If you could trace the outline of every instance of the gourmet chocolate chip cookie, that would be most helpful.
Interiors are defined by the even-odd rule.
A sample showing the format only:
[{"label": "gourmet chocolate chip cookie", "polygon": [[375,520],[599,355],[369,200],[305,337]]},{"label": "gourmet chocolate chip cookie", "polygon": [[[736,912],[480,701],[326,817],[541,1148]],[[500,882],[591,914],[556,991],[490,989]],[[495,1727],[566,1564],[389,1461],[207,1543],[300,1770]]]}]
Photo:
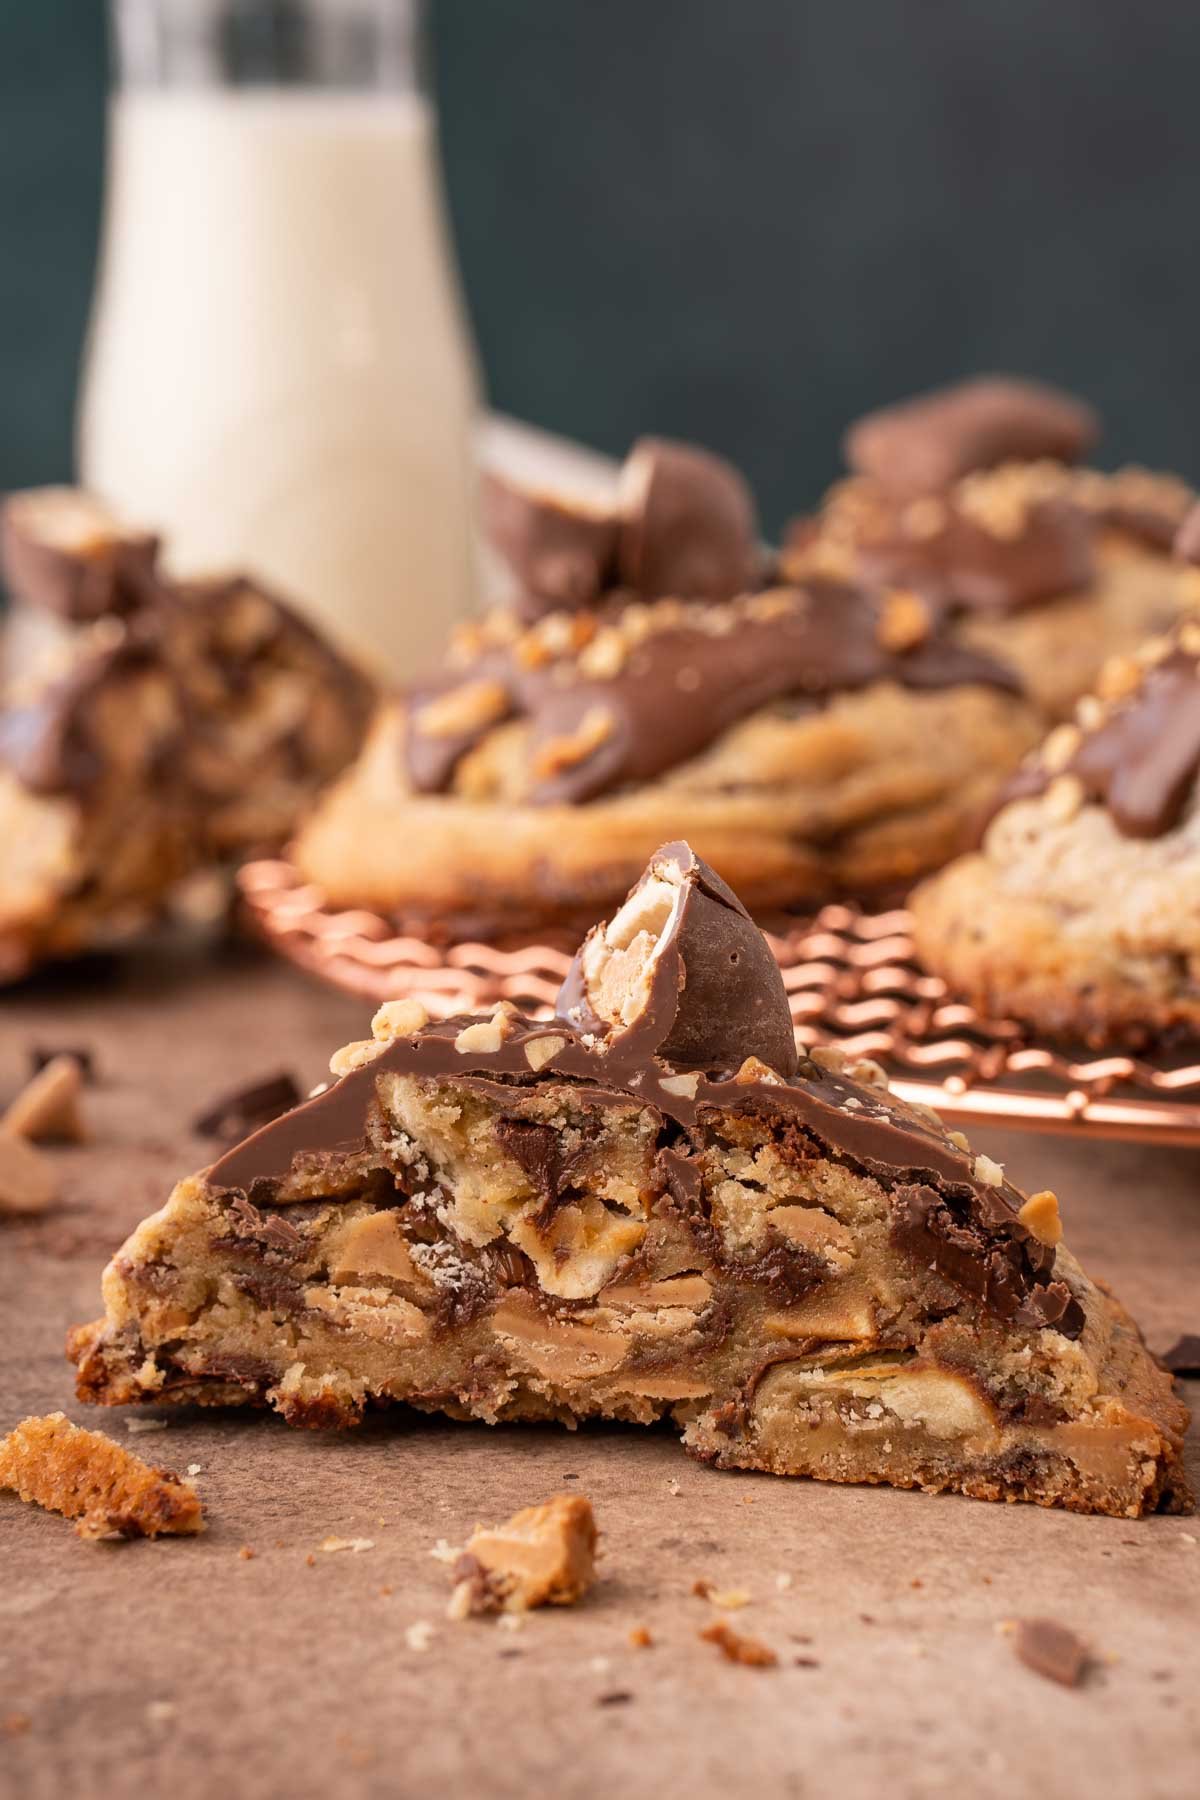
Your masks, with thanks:
[{"label": "gourmet chocolate chip cookie", "polygon": [[292,854],[334,904],[370,904],[421,930],[451,935],[560,921],[587,923],[625,891],[659,841],[681,832],[757,907],[818,903],[837,893],[895,892],[960,848],[979,807],[1038,735],[1037,717],[1008,663],[959,641],[924,597],[879,583],[816,576],[794,584],[775,583],[756,542],[753,511],[741,477],[714,458],[657,440],[634,449],[612,515],[493,483],[491,513],[519,584],[518,600],[459,632],[444,670],[380,712],[362,757],[303,829]]},{"label": "gourmet chocolate chip cookie", "polygon": [[1173,621],[1180,605],[1179,579],[1169,560],[1170,543],[1193,496],[1177,478],[1128,467],[1111,476],[1075,466],[1099,436],[1099,421],[1088,407],[1055,390],[1010,378],[988,377],[900,404],[863,418],[847,432],[844,446],[851,477],[833,489],[816,518],[797,521],[790,530],[781,567],[797,580],[814,573],[869,577],[910,587],[939,609],[960,641],[1002,658],[1019,671],[1029,694],[1049,721],[1068,718],[1077,700],[1094,687],[1104,657],[1126,652]]},{"label": "gourmet chocolate chip cookie", "polygon": [[245,577],[179,583],[159,572],[155,538],[123,527],[90,497],[55,489],[15,495],[0,514],[4,575],[15,603],[0,646],[4,679],[0,694],[0,979],[37,961],[125,937],[146,922],[183,875],[281,845],[316,792],[344,768],[361,742],[373,698],[368,683],[287,607]]},{"label": "gourmet chocolate chip cookie", "polygon": [[396,1402],[481,1420],[674,1417],[692,1454],[719,1466],[965,1493],[1132,1517],[1185,1500],[1178,1459],[1186,1414],[1119,1303],[1091,1282],[1064,1247],[1055,1195],[1024,1196],[932,1115],[892,1100],[877,1070],[797,1055],[780,973],[764,940],[730,889],[682,844],[664,847],[613,917],[587,935],[550,1020],[532,1023],[510,1008],[431,1024],[413,1001],[382,1007],[371,1037],[334,1057],[334,1085],[185,1181],[119,1252],[104,1276],[105,1317],[71,1335],[80,1396],[90,1401],[270,1405],[295,1425],[353,1425],[369,1408]]},{"label": "gourmet chocolate chip cookie", "polygon": [[[1049,1033],[1091,1041],[1143,1041],[1171,1031],[1200,1032],[1200,625],[1190,621],[1106,667],[1097,694],[1080,703],[1077,722],[1058,727],[1014,779],[978,853],[965,856],[919,889],[913,901],[918,947],[926,963],[984,1010],[1014,1015]],[[1200,511],[1179,536],[1185,551],[1200,534]]]}]

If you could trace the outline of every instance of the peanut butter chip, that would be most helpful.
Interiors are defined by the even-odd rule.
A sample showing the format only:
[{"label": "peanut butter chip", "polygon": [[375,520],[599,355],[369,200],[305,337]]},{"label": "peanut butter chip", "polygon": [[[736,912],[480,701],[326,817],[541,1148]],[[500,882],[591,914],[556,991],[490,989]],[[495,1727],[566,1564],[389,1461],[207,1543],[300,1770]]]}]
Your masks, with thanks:
[{"label": "peanut butter chip", "polygon": [[58,1182],[56,1172],[48,1159],[24,1139],[7,1132],[0,1132],[0,1214],[34,1214],[44,1212],[58,1198]]},{"label": "peanut butter chip", "polygon": [[1063,1232],[1057,1198],[1051,1190],[1043,1190],[1028,1198],[1019,1210],[1018,1219],[1040,1242],[1049,1247],[1054,1247],[1062,1240]]},{"label": "peanut butter chip", "polygon": [[80,1110],[80,1098],[83,1082],[82,1070],[76,1057],[64,1054],[53,1057],[28,1083],[0,1119],[0,1130],[36,1142],[44,1141],[81,1142],[85,1136]]}]

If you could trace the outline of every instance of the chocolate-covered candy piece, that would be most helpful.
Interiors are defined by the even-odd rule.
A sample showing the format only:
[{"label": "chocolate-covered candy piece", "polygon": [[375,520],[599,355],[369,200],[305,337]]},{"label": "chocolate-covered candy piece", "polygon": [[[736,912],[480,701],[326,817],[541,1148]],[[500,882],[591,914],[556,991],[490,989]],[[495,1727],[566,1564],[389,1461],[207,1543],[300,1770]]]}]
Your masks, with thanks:
[{"label": "chocolate-covered candy piece", "polygon": [[646,598],[662,597],[728,599],[754,585],[760,566],[756,511],[750,489],[738,470],[722,459],[693,446],[652,438],[640,439],[627,459],[621,474],[618,567],[621,582]]},{"label": "chocolate-covered candy piece", "polygon": [[1181,523],[1174,539],[1173,550],[1176,557],[1189,564],[1200,565],[1200,501],[1190,508]]},{"label": "chocolate-covered candy piece", "polygon": [[5,583],[14,599],[77,622],[93,621],[105,614],[133,612],[144,603],[153,584],[159,541],[155,534],[125,526],[93,495],[66,487],[49,487],[15,493],[5,501],[0,517],[0,563]]},{"label": "chocolate-covered candy piece", "polygon": [[788,1076],[799,1066],[782,974],[763,935],[730,888],[684,843],[664,845],[612,919],[593,928],[576,955],[559,996],[558,1013],[580,1029],[604,1039],[612,1051],[656,1056],[668,1062],[714,1069],[737,1069],[749,1056]]},{"label": "chocolate-covered candy piece", "polygon": [[522,487],[495,474],[487,474],[481,484],[484,525],[488,538],[508,563],[520,586],[515,608],[520,616],[530,622],[548,610],[581,608],[594,604],[611,582],[615,566],[619,522],[613,509],[589,504],[585,500]]},{"label": "chocolate-covered candy piece", "polygon": [[843,439],[843,451],[849,467],[890,490],[916,494],[943,490],[968,473],[1007,461],[1048,458],[1067,463],[1077,462],[1095,443],[1101,430],[1098,417],[1091,407],[1050,386],[1011,377],[995,376],[972,380],[873,412],[850,426]]}]

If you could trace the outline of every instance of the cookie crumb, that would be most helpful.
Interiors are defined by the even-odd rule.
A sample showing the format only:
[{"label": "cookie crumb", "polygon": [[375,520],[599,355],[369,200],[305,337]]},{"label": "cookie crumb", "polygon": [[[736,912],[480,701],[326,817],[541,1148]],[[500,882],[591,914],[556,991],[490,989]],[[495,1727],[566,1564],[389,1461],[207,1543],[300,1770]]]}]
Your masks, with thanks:
[{"label": "cookie crumb", "polygon": [[638,1625],[631,1629],[628,1635],[628,1642],[631,1648],[638,1649],[645,1649],[653,1646],[654,1642],[653,1636],[647,1627],[643,1625]]},{"label": "cookie crumb", "polygon": [[460,1554],[453,1552],[439,1540],[431,1554],[444,1563],[452,1553],[455,1585],[448,1609],[449,1616],[459,1621],[477,1613],[501,1611],[512,1614],[547,1604],[573,1604],[594,1584],[597,1531],[590,1501],[585,1496],[561,1494],[540,1505],[521,1510],[500,1527],[477,1527]]},{"label": "cookie crumb", "polygon": [[256,1556],[256,1551],[249,1545],[244,1544],[239,1548],[238,1555],[239,1559],[246,1561],[253,1560]]},{"label": "cookie crumb", "polygon": [[152,1467],[103,1434],[74,1426],[60,1413],[25,1419],[0,1442],[0,1488],[13,1488],[23,1500],[75,1520],[77,1535],[90,1540],[194,1534],[204,1530],[203,1506],[193,1489],[170,1471]]},{"label": "cookie crumb", "polygon": [[745,1666],[763,1668],[776,1666],[778,1661],[776,1653],[761,1641],[737,1632],[725,1620],[718,1620],[701,1629],[698,1635],[702,1641],[715,1644],[728,1661]]},{"label": "cookie crumb", "polygon": [[415,1652],[422,1653],[428,1651],[434,1636],[434,1628],[428,1620],[419,1620],[408,1626],[405,1631],[405,1640],[408,1648]]},{"label": "cookie crumb", "polygon": [[356,1554],[368,1551],[375,1547],[374,1540],[366,1538],[345,1538],[337,1536],[328,1536],[320,1545],[321,1551],[328,1554],[342,1553],[346,1552]]},{"label": "cookie crumb", "polygon": [[6,1736],[13,1737],[25,1734],[30,1730],[32,1723],[31,1715],[14,1711],[5,1715],[3,1721],[3,1731]]}]

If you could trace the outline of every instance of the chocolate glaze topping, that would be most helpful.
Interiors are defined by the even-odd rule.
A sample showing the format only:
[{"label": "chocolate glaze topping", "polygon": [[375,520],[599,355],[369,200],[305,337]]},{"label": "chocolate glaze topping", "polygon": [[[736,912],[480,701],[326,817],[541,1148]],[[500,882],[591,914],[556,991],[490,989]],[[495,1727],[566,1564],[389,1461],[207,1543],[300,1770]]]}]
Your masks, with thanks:
[{"label": "chocolate glaze topping", "polygon": [[848,466],[896,493],[918,494],[943,490],[969,472],[1011,460],[1032,461],[1046,457],[1065,463],[1076,463],[1098,440],[1099,418],[1089,406],[1050,386],[1013,377],[989,376],[919,396],[869,414],[849,428],[842,443]]},{"label": "chocolate glaze topping", "polygon": [[859,565],[869,577],[914,586],[952,611],[1006,614],[1086,588],[1094,576],[1093,539],[1095,522],[1081,506],[1065,496],[1033,500],[1015,532],[992,531],[963,511],[950,495],[941,504],[944,522],[939,530],[917,536],[904,531],[905,509],[894,509],[893,525],[876,537],[865,538],[858,546]]},{"label": "chocolate glaze topping", "polygon": [[[411,1037],[396,1040],[320,1095],[253,1135],[213,1165],[206,1178],[213,1189],[239,1189],[261,1205],[293,1170],[367,1152],[379,1077],[392,1074],[453,1083],[504,1105],[528,1089],[574,1086],[591,1105],[651,1107],[664,1121],[659,1161],[666,1191],[686,1206],[701,1193],[695,1162],[724,1114],[747,1112],[811,1140],[816,1152],[840,1159],[873,1177],[893,1195],[896,1242],[1001,1317],[1078,1336],[1084,1313],[1065,1284],[1054,1278],[1054,1251],[1040,1244],[1015,1217],[1022,1198],[1007,1182],[995,1186],[977,1178],[971,1158],[924,1118],[881,1093],[802,1058],[785,1076],[763,1066],[776,1041],[768,1023],[756,1063],[741,1071],[728,1063],[729,1022],[709,1012],[713,1036],[705,1056],[699,1006],[687,1018],[688,1058],[678,1064],[663,1054],[687,1010],[687,965],[680,989],[678,954],[687,950],[686,914],[699,921],[705,899],[733,914],[735,941],[743,942],[739,911],[728,906],[714,877],[692,858],[685,869],[685,901],[673,915],[646,1010],[626,1029],[580,1029],[580,980],[569,981],[560,1005],[571,1015],[539,1023],[510,1018],[497,1052],[460,1051],[456,1040],[472,1020],[463,1016],[429,1024]],[[523,1166],[551,1182],[550,1151],[537,1137],[523,1136],[512,1146]],[[534,1076],[527,1049],[553,1039],[553,1054]],[[761,1009],[765,1021],[774,1017],[773,1001]],[[711,966],[696,985],[717,979]],[[660,854],[673,861],[680,846]]]},{"label": "chocolate glaze topping", "polygon": [[[1073,756],[1059,772],[1076,775],[1089,798],[1105,806],[1118,830],[1128,838],[1151,839],[1162,836],[1179,824],[1200,770],[1200,667],[1196,658],[1178,647],[1148,670],[1133,696],[1113,708],[1097,728],[1085,734]],[[1036,762],[1019,770],[998,796],[995,812],[1013,801],[1038,796],[1048,788],[1054,775]]]},{"label": "chocolate glaze topping", "polygon": [[[486,651],[451,680],[411,696],[406,752],[410,782],[420,792],[446,791],[459,761],[496,723],[495,716],[475,730],[439,736],[422,729],[423,708],[466,682],[489,681],[504,691],[508,716],[526,716],[532,724],[529,758],[533,774],[528,797],[535,805],[585,801],[628,783],[646,782],[700,753],[729,727],[775,700],[815,706],[834,694],[888,679],[918,691],[977,683],[1019,693],[1019,680],[1005,665],[957,643],[934,622],[924,640],[903,651],[888,649],[880,639],[885,597],[864,589],[827,581],[812,581],[802,588],[784,588],[734,601],[727,609],[687,609],[680,623],[658,627],[632,643],[616,673],[606,679],[586,674],[586,659],[527,666],[520,645]],[[553,749],[595,722],[596,740],[574,760],[558,760]]]}]

